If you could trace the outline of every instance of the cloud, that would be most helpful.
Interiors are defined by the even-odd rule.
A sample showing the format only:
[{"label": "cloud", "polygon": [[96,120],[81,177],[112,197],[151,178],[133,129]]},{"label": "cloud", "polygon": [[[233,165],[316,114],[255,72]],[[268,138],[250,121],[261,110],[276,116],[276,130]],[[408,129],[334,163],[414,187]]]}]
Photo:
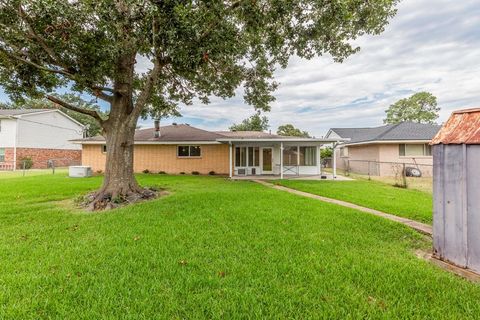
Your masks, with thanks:
[{"label": "cloud", "polygon": [[[480,65],[477,60],[480,55],[480,3],[476,0],[453,1],[449,0],[403,0],[398,7],[398,12],[382,34],[375,36],[365,36],[353,41],[362,48],[360,52],[350,57],[343,64],[334,63],[328,55],[310,60],[292,58],[289,68],[277,70],[276,77],[281,85],[275,93],[276,99],[268,116],[273,132],[281,124],[290,123],[318,137],[324,135],[330,127],[355,126],[381,126],[385,109],[391,104],[418,91],[429,91],[438,97],[439,105],[442,109],[440,121],[445,121],[451,112],[456,109],[479,106],[480,100]],[[238,90],[238,96],[227,100],[214,98],[209,106],[197,103],[192,106],[183,106],[181,110],[184,117],[179,119],[167,119],[162,123],[183,122],[210,130],[221,130],[253,114],[254,110],[243,101],[242,91]],[[138,67],[145,72],[151,67],[147,61],[138,56]],[[150,121],[141,121],[142,126],[152,126]],[[0,101],[3,96],[0,90]]]},{"label": "cloud", "polygon": [[[477,60],[480,55],[480,19],[480,3],[476,1],[460,1],[438,0],[433,3],[427,0],[404,0],[398,7],[398,12],[381,35],[363,37],[354,42],[362,48],[360,52],[350,57],[342,64],[335,63],[327,56],[306,61],[293,57],[288,69],[276,71],[276,76],[281,85],[275,94],[276,100],[268,116],[273,130],[283,123],[291,123],[317,136],[324,135],[329,127],[354,126],[374,126],[382,124],[386,108],[397,100],[423,90],[429,91],[438,97],[439,104],[442,109],[440,121],[445,121],[454,109],[477,106],[480,100],[480,65]],[[203,119],[197,124],[207,129],[212,128],[203,125],[217,123],[212,129],[221,129],[252,114],[254,109],[245,105],[241,96],[230,100],[215,99],[207,106],[197,105],[181,108],[186,117]]]}]

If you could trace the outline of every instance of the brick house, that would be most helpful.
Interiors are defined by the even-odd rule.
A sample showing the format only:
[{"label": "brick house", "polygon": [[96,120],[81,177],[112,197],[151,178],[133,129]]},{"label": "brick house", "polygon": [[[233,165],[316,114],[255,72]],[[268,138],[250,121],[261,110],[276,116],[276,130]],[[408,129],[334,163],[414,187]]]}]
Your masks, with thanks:
[{"label": "brick house", "polygon": [[[338,141],[334,140],[310,138],[288,137],[271,134],[265,132],[247,131],[230,132],[226,131],[207,131],[184,124],[175,124],[167,126],[137,130],[134,139],[134,172],[140,172],[147,170],[154,172],[162,171],[173,174],[184,173],[190,174],[195,171],[201,174],[207,174],[211,172],[232,176],[261,175],[269,175],[283,177],[283,175],[317,175],[321,173],[320,160],[320,146]],[[82,165],[90,166],[95,171],[104,171],[106,164],[106,147],[104,137],[99,136],[73,141],[82,145]]]},{"label": "brick house", "polygon": [[69,141],[73,139],[78,139],[83,137],[84,126],[61,111],[54,109],[2,109],[0,112],[0,170],[12,170],[22,168],[23,163],[22,159],[29,158],[33,161],[33,168],[39,169],[47,168],[49,160],[53,160],[56,166],[65,166],[74,163],[80,163],[81,159],[81,147]]},{"label": "brick house", "polygon": [[429,143],[442,126],[430,124],[425,124],[410,122],[403,122],[398,124],[375,127],[363,128],[331,128],[327,133],[326,138],[347,139],[336,147],[335,158],[337,167],[341,169],[348,169],[353,172],[363,174],[369,173],[373,175],[386,176],[391,176],[395,174],[394,167],[399,164],[404,164],[411,167],[416,167],[422,172],[424,176],[431,176],[433,163],[431,149]]}]

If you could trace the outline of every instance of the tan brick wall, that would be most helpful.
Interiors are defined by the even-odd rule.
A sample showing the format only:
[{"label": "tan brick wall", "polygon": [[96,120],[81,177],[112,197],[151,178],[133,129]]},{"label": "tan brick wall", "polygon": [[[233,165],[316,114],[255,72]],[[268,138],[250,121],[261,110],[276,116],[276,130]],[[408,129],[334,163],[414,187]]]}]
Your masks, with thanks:
[{"label": "tan brick wall", "polygon": [[[135,145],[134,152],[134,168],[135,172],[141,172],[146,169],[155,172],[164,171],[167,173],[177,174],[183,172],[189,174],[193,171],[197,171],[203,174],[208,174],[211,170],[218,174],[228,174],[229,170],[228,163],[229,150],[227,145],[214,144],[216,145],[201,145],[201,158],[181,158],[177,157],[177,145]],[[102,145],[83,145],[82,160],[82,164],[91,166],[94,171],[105,170],[106,155],[102,151]]]},{"label": "tan brick wall", "polygon": [[22,163],[21,159],[25,157],[31,158],[33,162],[33,169],[43,169],[47,168],[47,160],[54,160],[55,166],[58,167],[65,167],[71,165],[79,165],[81,162],[81,150],[48,149],[30,148],[17,148],[17,168],[22,168]]}]

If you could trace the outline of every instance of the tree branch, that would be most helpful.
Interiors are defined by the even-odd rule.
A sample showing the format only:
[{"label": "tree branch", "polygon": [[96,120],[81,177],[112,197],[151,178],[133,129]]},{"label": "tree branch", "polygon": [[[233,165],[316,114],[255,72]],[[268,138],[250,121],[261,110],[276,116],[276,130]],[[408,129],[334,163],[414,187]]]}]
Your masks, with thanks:
[{"label": "tree branch", "polygon": [[64,69],[69,69],[67,65],[61,61],[61,60],[55,53],[47,44],[44,38],[42,37],[37,33],[35,31],[29,21],[29,17],[20,4],[19,6],[19,10],[18,10],[20,18],[24,21],[27,26],[30,36],[37,40],[39,44],[53,61],[57,64]]},{"label": "tree branch", "polygon": [[153,89],[155,83],[158,79],[161,70],[164,65],[160,63],[157,58],[154,63],[154,67],[149,73],[145,85],[136,102],[133,109],[132,114],[135,116],[139,115],[151,97]]},{"label": "tree branch", "polygon": [[90,116],[97,120],[100,124],[103,124],[105,120],[103,119],[102,118],[98,112],[94,110],[90,110],[74,106],[54,96],[50,95],[46,95],[46,98],[52,102],[57,105],[59,105],[67,109]]},{"label": "tree branch", "polygon": [[8,56],[16,60],[24,63],[34,67],[40,70],[42,70],[48,72],[59,74],[61,74],[70,78],[74,77],[73,76],[72,74],[64,70],[60,69],[54,69],[42,66],[32,61],[30,61],[19,56],[4,49],[5,48],[0,48],[0,51],[3,52]]}]

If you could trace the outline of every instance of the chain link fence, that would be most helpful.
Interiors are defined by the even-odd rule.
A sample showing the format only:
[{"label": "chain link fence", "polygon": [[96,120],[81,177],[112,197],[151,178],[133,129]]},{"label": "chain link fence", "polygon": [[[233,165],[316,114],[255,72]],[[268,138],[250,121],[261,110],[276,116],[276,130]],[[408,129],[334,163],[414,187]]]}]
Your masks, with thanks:
[{"label": "chain link fence", "polygon": [[43,161],[39,163],[35,163],[30,159],[24,159],[16,161],[4,161],[0,162],[0,175],[7,176],[24,176],[31,175],[50,174],[54,174],[59,171],[65,171],[70,166],[80,165],[81,161],[77,160],[73,160],[68,158],[56,158]]},{"label": "chain link fence", "polygon": [[[337,173],[354,178],[362,178],[371,180],[375,180],[387,183],[398,187],[416,189],[428,192],[432,192],[433,181],[432,177],[433,171],[433,165],[411,162],[401,163],[403,162],[387,162],[363,160],[341,159],[337,161]],[[322,159],[322,164],[324,168],[332,168],[333,162],[331,158]]]}]

